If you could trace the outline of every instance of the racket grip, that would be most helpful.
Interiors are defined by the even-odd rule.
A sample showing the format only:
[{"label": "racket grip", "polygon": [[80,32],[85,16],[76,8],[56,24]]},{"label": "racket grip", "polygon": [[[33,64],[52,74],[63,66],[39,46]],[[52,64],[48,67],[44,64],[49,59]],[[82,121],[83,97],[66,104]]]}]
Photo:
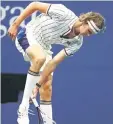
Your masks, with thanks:
[{"label": "racket grip", "polygon": [[39,107],[39,105],[36,99],[34,97],[32,100],[35,106],[35,107]]}]

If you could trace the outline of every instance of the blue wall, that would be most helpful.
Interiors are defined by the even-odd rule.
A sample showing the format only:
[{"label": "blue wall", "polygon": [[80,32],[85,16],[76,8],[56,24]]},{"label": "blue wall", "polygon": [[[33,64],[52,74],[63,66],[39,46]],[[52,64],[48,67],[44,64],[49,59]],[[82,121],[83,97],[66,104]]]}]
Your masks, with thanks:
[{"label": "blue wall", "polygon": [[[113,15],[113,2],[63,2],[59,2],[65,4],[69,8],[74,11],[77,15],[90,11],[100,12],[106,19],[107,31],[103,34],[84,38],[84,43],[82,47],[74,56],[75,57],[70,57],[60,64],[56,70],[54,75],[53,88],[53,103],[54,117],[58,124],[112,124],[113,122]],[[13,43],[6,34],[2,39],[1,46],[2,44],[2,52],[1,56],[2,60],[2,72],[4,73],[8,72],[9,73],[26,73],[28,68],[28,63],[24,62],[22,56],[18,52],[15,47]],[[6,15],[2,21],[2,26],[9,27],[9,23],[11,19],[15,16],[19,14],[19,11],[17,10],[13,12],[14,7],[17,6],[21,7],[25,7],[29,2],[5,2],[1,2],[4,9],[8,6],[6,10]],[[7,104],[2,106],[2,124],[12,123],[16,123],[16,110],[18,106],[17,104]],[[56,54],[62,47],[60,46],[53,46],[53,50]],[[6,113],[6,108],[9,109],[9,107],[14,110],[12,114]],[[32,120],[33,124],[36,124],[37,122],[36,118]],[[10,118],[7,123],[6,117],[6,116]],[[60,3],[58,2],[50,2],[53,3]],[[29,20],[28,18],[25,23]]]}]

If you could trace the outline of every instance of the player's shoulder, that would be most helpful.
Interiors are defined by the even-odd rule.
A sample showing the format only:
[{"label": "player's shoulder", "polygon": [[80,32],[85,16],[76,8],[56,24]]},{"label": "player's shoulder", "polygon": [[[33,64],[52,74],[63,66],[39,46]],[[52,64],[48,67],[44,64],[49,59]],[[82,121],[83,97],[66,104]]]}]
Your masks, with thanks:
[{"label": "player's shoulder", "polygon": [[76,16],[74,12],[69,8],[63,4],[59,3],[61,4],[52,4],[52,6],[57,6],[61,11],[65,11],[67,14],[71,15]]}]

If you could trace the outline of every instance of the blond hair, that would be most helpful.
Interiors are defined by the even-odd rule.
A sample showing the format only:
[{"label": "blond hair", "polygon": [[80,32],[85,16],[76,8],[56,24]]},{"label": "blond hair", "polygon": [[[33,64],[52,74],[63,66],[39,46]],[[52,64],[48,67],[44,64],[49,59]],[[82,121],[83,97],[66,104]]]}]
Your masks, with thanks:
[{"label": "blond hair", "polygon": [[79,20],[84,23],[87,23],[87,21],[93,20],[93,21],[97,26],[98,28],[102,29],[103,28],[105,24],[105,20],[103,16],[99,13],[93,12],[87,12],[89,13],[82,14],[79,16]]}]

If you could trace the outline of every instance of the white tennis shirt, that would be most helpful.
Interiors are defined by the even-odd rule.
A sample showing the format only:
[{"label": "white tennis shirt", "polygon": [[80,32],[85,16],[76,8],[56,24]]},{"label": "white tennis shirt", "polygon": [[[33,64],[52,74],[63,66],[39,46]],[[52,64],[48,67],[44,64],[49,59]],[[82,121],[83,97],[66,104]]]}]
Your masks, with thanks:
[{"label": "white tennis shirt", "polygon": [[[65,48],[64,49],[66,53],[66,55],[72,55],[82,46],[83,40],[83,36],[80,35],[70,39],[63,38],[62,36],[64,36],[70,32],[74,23],[75,23],[78,18],[72,11],[64,6],[65,5],[59,4],[51,4],[46,13],[46,14],[43,13],[38,16],[34,19],[29,22],[26,26],[26,34],[29,41],[32,45],[32,42],[37,42],[41,44],[44,48],[48,50],[51,49],[51,45],[53,44],[57,44],[64,45]],[[33,36],[31,38],[29,35],[29,34]]]}]

